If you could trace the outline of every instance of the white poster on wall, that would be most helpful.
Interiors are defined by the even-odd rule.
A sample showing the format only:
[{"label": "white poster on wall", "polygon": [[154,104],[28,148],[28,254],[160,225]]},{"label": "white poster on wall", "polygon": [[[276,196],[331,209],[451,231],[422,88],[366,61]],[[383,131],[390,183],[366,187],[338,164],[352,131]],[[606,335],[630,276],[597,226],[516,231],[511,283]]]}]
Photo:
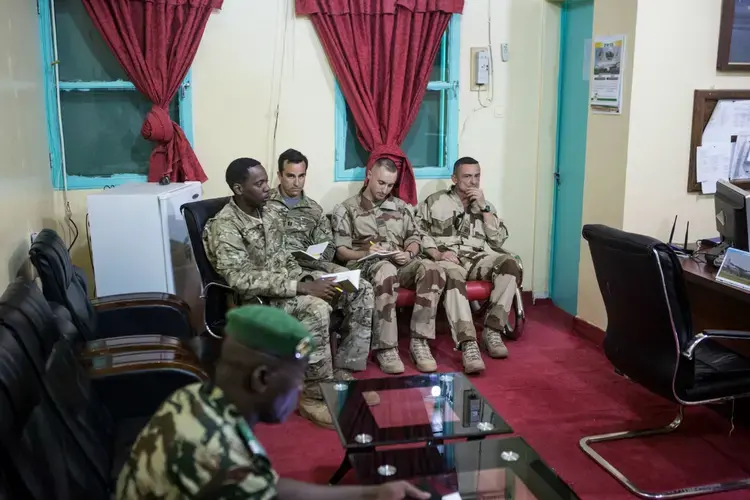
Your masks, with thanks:
[{"label": "white poster on wall", "polygon": [[593,113],[602,114],[621,114],[622,84],[625,55],[625,35],[616,35],[614,36],[598,36],[594,38],[593,69],[593,76],[590,87],[590,105]]}]

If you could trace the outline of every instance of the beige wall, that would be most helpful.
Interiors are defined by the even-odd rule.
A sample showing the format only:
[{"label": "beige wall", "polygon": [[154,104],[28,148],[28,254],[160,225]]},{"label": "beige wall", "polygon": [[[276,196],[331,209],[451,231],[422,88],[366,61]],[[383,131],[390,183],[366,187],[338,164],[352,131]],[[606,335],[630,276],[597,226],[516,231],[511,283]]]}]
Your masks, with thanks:
[{"label": "beige wall", "polygon": [[28,251],[30,231],[38,231],[44,226],[54,226],[53,198],[49,172],[39,30],[35,2],[27,0],[3,0],[0,4],[0,61],[0,165],[0,257],[0,290],[4,289],[8,282],[14,278],[25,259]]},{"label": "beige wall", "polygon": [[[292,146],[309,156],[311,172],[306,190],[328,210],[359,189],[359,183],[334,183],[334,78],[322,48],[308,18],[294,16],[292,0],[258,2],[242,0],[225,0],[224,8],[210,19],[193,68],[193,109],[196,151],[210,179],[203,188],[207,198],[227,194],[223,171],[231,160],[239,156],[252,156],[272,166],[278,153]],[[459,98],[459,154],[475,156],[484,165],[483,180],[487,198],[495,203],[512,232],[507,246],[521,255],[526,268],[525,286],[546,294],[555,138],[557,73],[559,33],[559,7],[544,0],[466,0],[461,26],[461,88]],[[488,12],[492,20],[492,40],[495,58],[494,101],[488,109],[479,106],[476,93],[468,91],[470,47],[488,45]],[[81,228],[85,222],[85,191],[71,194],[76,221]],[[418,181],[418,193],[421,199],[450,181]],[[90,267],[82,240],[73,256],[79,264]],[[500,43],[510,43],[510,62],[500,61]],[[272,138],[276,104],[280,109],[276,139]]]},{"label": "beige wall", "polygon": [[[723,74],[715,70],[721,8],[720,0],[640,0],[635,24],[635,44],[629,43],[629,62],[633,63],[631,93],[630,115],[628,124],[611,124],[609,140],[605,130],[589,121],[588,153],[598,149],[602,154],[601,161],[587,160],[585,203],[593,217],[584,217],[584,222],[600,222],[666,240],[675,215],[679,216],[676,234],[683,237],[686,222],[690,220],[690,240],[717,235],[713,215],[713,196],[686,193],[694,89],[746,89],[750,87],[750,74]],[[591,266],[588,249],[583,247],[579,285],[579,317],[602,327],[606,327],[606,316]],[[634,0],[597,0],[597,19],[606,14],[617,24],[633,26]],[[608,170],[596,179],[597,165]],[[612,148],[611,158],[605,163],[607,148]],[[608,117],[600,117],[597,124],[606,122]],[[601,143],[597,146],[591,144],[598,139]]]},{"label": "beige wall", "polygon": [[[582,224],[597,223],[621,228],[623,224],[626,170],[628,163],[628,144],[631,94],[630,90],[633,77],[633,63],[640,55],[633,57],[634,49],[641,41],[636,32],[636,13],[640,8],[635,0],[595,0],[593,37],[626,34],[622,113],[618,115],[606,115],[589,113],[587,134],[586,165],[582,219]],[[602,328],[606,327],[606,315],[593,268],[588,245],[582,239],[579,273],[578,304],[578,316]]]},{"label": "beige wall", "polygon": [[713,215],[713,195],[690,194],[686,192],[694,89],[750,89],[750,74],[721,74],[716,69],[716,62],[721,6],[720,0],[644,0],[639,2],[636,33],[638,41],[633,83],[633,102],[631,112],[624,227],[629,231],[642,233],[666,240],[675,215],[679,216],[677,234],[684,235],[686,221],[690,220],[690,233],[693,240],[717,235]]}]

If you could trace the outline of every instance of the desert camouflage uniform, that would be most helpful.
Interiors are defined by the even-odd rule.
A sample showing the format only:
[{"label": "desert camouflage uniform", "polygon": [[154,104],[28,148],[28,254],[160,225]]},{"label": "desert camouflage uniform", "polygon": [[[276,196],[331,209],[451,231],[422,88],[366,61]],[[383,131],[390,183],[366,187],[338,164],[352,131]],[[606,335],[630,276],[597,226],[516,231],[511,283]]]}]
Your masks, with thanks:
[{"label": "desert camouflage uniform", "polygon": [[[434,262],[424,259],[416,258],[404,266],[398,267],[388,259],[370,259],[358,264],[355,260],[346,264],[349,268],[362,270],[363,275],[373,284],[375,297],[373,328],[373,350],[397,348],[397,332],[396,300],[399,286],[415,289],[417,296],[411,319],[411,338],[426,339],[435,339],[435,321],[438,304],[445,285],[445,274]],[[390,251],[402,251],[415,242],[421,244],[422,235],[416,223],[410,207],[400,199],[393,197],[387,198],[377,206],[359,193],[334,208],[333,219],[334,242],[336,247],[346,247],[356,250],[368,249],[371,244],[378,244]]]},{"label": "desert camouflage uniform", "polygon": [[484,223],[484,214],[474,209],[466,211],[454,187],[448,190],[443,190],[431,195],[418,206],[417,218],[424,234],[424,249],[435,248],[441,251],[452,251],[458,256],[461,266],[442,261],[439,263],[445,269],[448,282],[463,283],[464,289],[466,280],[489,281],[493,283],[493,290],[489,300],[489,307],[485,322],[485,327],[501,333],[508,322],[508,317],[521,275],[521,266],[515,257],[504,250],[502,246],[509,234],[505,225],[498,217],[494,206],[490,204],[492,219],[490,223]]},{"label": "desert camouflage uniform", "polygon": [[319,261],[299,260],[299,264],[304,268],[324,271],[330,274],[346,270],[332,262],[335,254],[335,249],[333,245],[333,237],[330,223],[321,206],[303,193],[296,205],[288,206],[285,202],[279,188],[275,188],[270,191],[267,207],[279,211],[283,217],[284,223],[285,244],[288,251],[305,251],[309,246],[329,242],[330,244],[321,256]]},{"label": "desert camouflage uniform", "polygon": [[146,498],[156,498],[168,500],[187,498],[237,498],[259,500],[276,498],[276,486],[278,478],[264,450],[234,405],[230,403],[219,388],[207,384],[195,383],[177,390],[163,403],[139,435],[121,472],[116,487],[116,499],[121,500],[134,500]]},{"label": "desert camouflage uniform", "polygon": [[281,308],[299,320],[310,332],[316,340],[316,349],[311,355],[305,378],[304,394],[314,399],[323,399],[318,383],[333,379],[333,367],[355,371],[364,370],[369,352],[372,323],[373,293],[371,287],[363,288],[352,294],[341,294],[332,306],[344,312],[343,339],[332,364],[329,338],[331,304],[316,297],[297,294],[297,282],[318,278],[325,273],[318,271],[304,271],[286,249],[284,243],[283,222],[277,210],[263,209],[261,217],[249,216],[232,200],[205,226],[203,242],[209,260],[215,269],[240,296],[244,304],[260,301]]}]

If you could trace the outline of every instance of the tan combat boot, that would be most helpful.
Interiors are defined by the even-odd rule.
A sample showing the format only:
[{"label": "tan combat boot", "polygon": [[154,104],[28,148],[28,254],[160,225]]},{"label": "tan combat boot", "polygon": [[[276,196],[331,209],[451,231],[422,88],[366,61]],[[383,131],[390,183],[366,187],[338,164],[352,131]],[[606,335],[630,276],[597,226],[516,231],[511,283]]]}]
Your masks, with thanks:
[{"label": "tan combat boot", "polygon": [[480,349],[476,340],[470,340],[462,343],[460,347],[462,355],[464,370],[466,374],[471,374],[480,372],[485,370],[485,365],[481,357]]},{"label": "tan combat boot", "polygon": [[382,371],[387,374],[400,374],[404,372],[404,365],[399,356],[397,348],[389,348],[377,351],[376,357]]},{"label": "tan combat boot", "polygon": [[[334,372],[334,380],[343,382],[347,382],[357,380],[350,371],[346,369],[336,369]],[[374,391],[368,391],[362,393],[363,398],[368,405],[369,406],[374,406],[380,404],[380,399],[378,394]]]},{"label": "tan combat boot", "polygon": [[495,330],[485,327],[483,333],[484,345],[489,355],[493,358],[508,358],[508,350],[503,341],[501,334]]},{"label": "tan combat boot", "polygon": [[299,402],[299,411],[301,416],[309,420],[313,423],[319,426],[330,429],[334,429],[333,420],[331,415],[325,403],[322,401],[303,396]]},{"label": "tan combat boot", "polygon": [[410,351],[412,359],[417,369],[421,372],[428,373],[435,372],[437,368],[436,362],[431,353],[427,339],[420,339],[412,338],[410,342]]}]

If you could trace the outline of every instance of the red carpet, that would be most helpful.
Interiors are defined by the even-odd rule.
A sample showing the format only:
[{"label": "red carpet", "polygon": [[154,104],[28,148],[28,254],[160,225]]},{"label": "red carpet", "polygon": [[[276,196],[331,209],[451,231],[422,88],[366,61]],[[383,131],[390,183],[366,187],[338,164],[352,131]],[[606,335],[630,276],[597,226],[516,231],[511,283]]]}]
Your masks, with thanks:
[{"label": "red carpet", "polygon": [[[477,388],[503,417],[577,493],[583,499],[636,499],[580,450],[578,442],[582,436],[667,424],[676,414],[677,407],[617,375],[598,347],[571,334],[569,317],[553,306],[545,304],[526,308],[528,319],[524,336],[517,342],[507,342],[511,358],[504,360],[484,359],[488,369],[481,375],[472,379]],[[707,408],[688,408],[681,428],[672,435],[597,445],[596,449],[617,466],[641,488],[662,490],[704,483],[739,479],[750,476],[750,431],[737,427],[730,437],[730,422]],[[284,425],[258,427],[257,433],[280,476],[324,484],[344,457],[337,433],[317,427],[295,414]],[[454,352],[448,334],[440,333],[432,348],[441,372],[462,371],[460,353]],[[750,489],[701,497],[709,499],[750,499]],[[415,373],[408,360],[406,339],[402,339],[402,357],[407,365],[407,374]],[[359,377],[378,377],[382,374],[374,365]]]}]

